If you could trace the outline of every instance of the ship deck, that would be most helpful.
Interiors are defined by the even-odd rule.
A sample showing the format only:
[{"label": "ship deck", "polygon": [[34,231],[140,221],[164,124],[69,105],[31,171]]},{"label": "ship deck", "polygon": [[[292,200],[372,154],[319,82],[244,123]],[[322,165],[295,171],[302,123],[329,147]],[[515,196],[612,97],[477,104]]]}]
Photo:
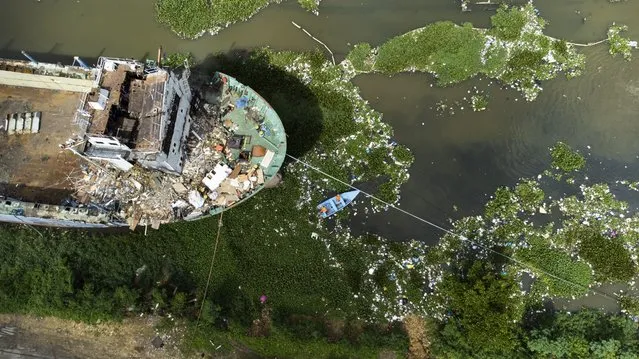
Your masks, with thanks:
[{"label": "ship deck", "polygon": [[4,128],[0,132],[0,195],[32,202],[56,204],[69,197],[73,190],[68,178],[79,170],[79,158],[69,151],[63,151],[59,145],[64,143],[70,138],[81,133],[80,129],[73,121],[74,115],[83,94],[76,92],[72,92],[0,85],[0,126],[4,126],[4,120],[8,114],[39,111],[42,113],[39,134],[8,134]]}]

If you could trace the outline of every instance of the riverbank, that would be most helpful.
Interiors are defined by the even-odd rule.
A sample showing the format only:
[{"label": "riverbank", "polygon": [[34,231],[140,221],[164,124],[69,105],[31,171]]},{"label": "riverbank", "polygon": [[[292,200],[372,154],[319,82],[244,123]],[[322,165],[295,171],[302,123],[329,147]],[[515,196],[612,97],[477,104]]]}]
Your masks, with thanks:
[{"label": "riverbank", "polygon": [[[176,346],[181,343],[183,334],[179,328],[167,331],[159,331],[155,328],[162,319],[156,317],[132,318],[119,322],[109,322],[94,325],[51,317],[38,317],[26,315],[8,314],[0,314],[0,356],[8,357],[73,358],[87,358],[104,359],[109,358],[122,359],[135,357],[140,358],[147,358],[172,359],[185,357]],[[162,347],[155,347],[152,342],[156,336],[162,338]]]}]

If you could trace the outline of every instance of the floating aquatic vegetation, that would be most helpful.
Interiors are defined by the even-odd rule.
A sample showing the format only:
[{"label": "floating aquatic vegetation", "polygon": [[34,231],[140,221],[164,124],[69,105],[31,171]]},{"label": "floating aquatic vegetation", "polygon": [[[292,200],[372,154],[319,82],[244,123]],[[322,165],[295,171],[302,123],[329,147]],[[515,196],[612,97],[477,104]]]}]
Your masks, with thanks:
[{"label": "floating aquatic vegetation", "polygon": [[[520,249],[516,253],[516,257],[526,263],[531,267],[531,271],[547,286],[549,295],[563,297],[571,297],[584,295],[587,291],[587,288],[594,282],[592,270],[586,261],[572,259],[570,255],[559,248],[554,248],[548,245],[548,242],[542,238],[529,239],[529,247]],[[562,278],[563,280],[557,279],[556,277]],[[566,281],[573,282],[568,284]],[[545,274],[549,273],[553,275]],[[579,285],[571,284],[575,283]]]},{"label": "floating aquatic vegetation", "polygon": [[628,313],[636,318],[639,318],[639,298],[629,295],[622,295],[619,300],[620,302],[622,312]]},{"label": "floating aquatic vegetation", "polygon": [[374,61],[375,59],[373,55],[371,46],[367,43],[359,43],[354,46],[353,50],[350,51],[347,57],[354,69],[359,72],[369,72],[373,70]]},{"label": "floating aquatic vegetation", "polygon": [[316,15],[318,15],[318,11],[320,2],[322,0],[297,0],[301,7],[307,10],[312,12]]},{"label": "floating aquatic vegetation", "polygon": [[[166,0],[156,0],[156,14],[159,22],[167,26],[180,37],[194,39],[201,36],[207,32],[214,34],[234,23],[248,19],[267,6],[273,3],[280,3],[281,0]],[[320,0],[298,0],[299,4],[307,10],[317,14]]]},{"label": "floating aquatic vegetation", "polygon": [[[498,189],[485,206],[483,215],[463,218],[452,223],[454,235],[447,234],[428,255],[428,272],[440,274],[431,276],[434,288],[446,272],[450,270],[451,263],[461,263],[468,260],[481,259],[495,264],[496,270],[515,274],[522,282],[524,274],[534,278],[529,294],[537,300],[543,297],[575,297],[583,295],[591,285],[614,282],[626,282],[632,289],[639,264],[639,214],[630,210],[628,204],[617,197],[607,184],[583,185],[575,177],[573,185],[579,194],[552,199],[544,194],[544,188],[556,182],[541,181],[546,177],[540,175],[534,179],[523,179],[513,188],[503,187]],[[559,143],[552,147],[553,166],[564,171],[575,171],[585,167],[585,158],[565,144]],[[428,308],[444,319],[447,315],[441,308]],[[513,257],[520,262],[507,260],[505,256]],[[558,179],[552,175],[546,179]],[[619,184],[629,184],[627,180]],[[429,296],[439,295],[435,292]]]},{"label": "floating aquatic vegetation", "polygon": [[568,145],[562,142],[558,142],[557,144],[550,148],[550,151],[552,159],[552,167],[555,169],[560,170],[564,172],[571,172],[578,171],[584,168],[586,162],[584,157],[576,151],[575,151]]},{"label": "floating aquatic vegetation", "polygon": [[350,286],[354,289],[352,307],[357,308],[359,317],[371,322],[400,319],[408,313],[414,313],[425,314],[427,303],[423,301],[423,289],[427,281],[428,274],[425,259],[425,247],[418,241],[400,242],[390,242],[376,236],[369,235],[356,237],[350,235],[348,228],[339,223],[333,232],[321,234],[317,234],[325,244],[336,267],[341,268],[347,275]]},{"label": "floating aquatic vegetation", "polygon": [[[409,179],[408,169],[414,158],[408,149],[395,143],[392,138],[393,133],[391,127],[382,121],[382,115],[371,108],[369,104],[359,94],[358,88],[353,84],[340,66],[331,64],[320,52],[307,53],[277,52],[268,49],[263,51],[273,65],[278,67],[293,75],[308,86],[315,95],[323,112],[323,131],[317,145],[318,150],[308,152],[302,159],[306,162],[332,175],[349,184],[378,180],[382,177],[387,179],[380,186],[377,192],[380,198],[387,202],[394,204],[399,200],[399,187]],[[331,193],[349,189],[339,182],[328,179],[325,175],[312,171],[300,164],[292,163],[287,170],[303,179],[304,185],[309,197],[317,202]],[[386,206],[374,200],[371,205],[374,210],[378,210]]]},{"label": "floating aquatic vegetation", "polygon": [[631,50],[632,50],[631,44],[630,40],[621,36],[620,33],[628,30],[627,26],[623,25],[617,25],[613,24],[608,30],[608,31],[609,53],[614,56],[621,54],[627,61],[631,60],[632,56]]},{"label": "floating aquatic vegetation", "polygon": [[595,274],[595,278],[598,282],[627,281],[631,280],[637,273],[636,265],[631,258],[631,254],[624,246],[624,239],[615,230],[607,231],[602,231],[600,228],[588,226],[579,226],[581,227],[571,229],[571,232],[565,235],[575,237],[574,240],[579,242],[578,249],[579,256],[591,264]]},{"label": "floating aquatic vegetation", "polygon": [[521,7],[500,7],[495,15],[491,18],[492,27],[488,29],[473,28],[469,23],[458,25],[448,21],[437,22],[393,38],[376,48],[360,43],[354,48],[345,61],[350,62],[355,70],[354,74],[365,72],[379,72],[391,75],[400,72],[409,72],[418,71],[430,73],[436,77],[439,84],[444,86],[458,83],[474,76],[481,75],[496,79],[520,91],[528,101],[533,101],[541,90],[540,82],[556,77],[560,73],[565,73],[569,77],[578,76],[584,68],[584,56],[576,52],[573,45],[564,41],[551,38],[543,34],[545,23],[531,3]]},{"label": "floating aquatic vegetation", "polygon": [[486,110],[488,105],[488,99],[486,95],[480,94],[476,94],[478,95],[472,95],[471,98],[471,103],[473,110],[473,111],[477,112]]},{"label": "floating aquatic vegetation", "polygon": [[193,55],[189,52],[175,52],[177,53],[172,53],[165,57],[162,62],[162,66],[165,66],[171,68],[175,68],[183,66],[186,64],[194,65],[194,59]]}]

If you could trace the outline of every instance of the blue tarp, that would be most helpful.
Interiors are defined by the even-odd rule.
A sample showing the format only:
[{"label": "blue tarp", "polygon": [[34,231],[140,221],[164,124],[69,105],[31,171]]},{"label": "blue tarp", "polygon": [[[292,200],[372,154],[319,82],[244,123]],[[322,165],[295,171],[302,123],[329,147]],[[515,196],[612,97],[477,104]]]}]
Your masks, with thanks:
[{"label": "blue tarp", "polygon": [[247,106],[249,98],[245,96],[243,96],[237,100],[236,103],[236,107],[239,108],[243,108]]}]

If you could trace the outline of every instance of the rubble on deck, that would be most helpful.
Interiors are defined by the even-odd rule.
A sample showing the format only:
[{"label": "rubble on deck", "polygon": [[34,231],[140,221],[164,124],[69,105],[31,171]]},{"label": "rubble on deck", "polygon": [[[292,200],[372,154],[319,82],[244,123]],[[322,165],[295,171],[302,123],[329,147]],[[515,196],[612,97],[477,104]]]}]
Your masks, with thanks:
[{"label": "rubble on deck", "polygon": [[[115,215],[128,222],[131,228],[141,225],[149,225],[156,230],[160,224],[170,222],[176,219],[193,219],[208,213],[212,207],[227,207],[242,199],[257,187],[264,184],[264,171],[256,165],[250,165],[240,160],[234,160],[225,144],[232,138],[232,132],[224,126],[218,126],[204,136],[194,135],[189,139],[190,152],[181,177],[157,171],[150,171],[138,165],[126,172],[107,166],[88,165],[83,168],[83,174],[75,184],[77,198],[82,204],[96,203],[108,210],[114,211]],[[207,180],[218,174],[218,185],[214,184],[207,185]],[[221,168],[228,168],[228,172],[223,174],[215,173]],[[230,163],[235,165],[232,169],[224,163]]]},{"label": "rubble on deck", "polygon": [[[137,163],[128,171],[118,169],[106,162],[92,160],[82,168],[82,174],[74,181],[75,197],[81,205],[95,205],[112,213],[116,220],[128,223],[132,230],[141,225],[149,225],[156,230],[162,224],[182,219],[191,220],[211,213],[212,209],[231,206],[265,185],[265,172],[259,165],[251,162],[251,157],[265,157],[267,149],[259,145],[253,145],[251,151],[242,151],[239,156],[233,154],[231,148],[242,148],[244,144],[243,136],[237,136],[235,132],[238,126],[223,115],[236,108],[230,101],[221,101],[225,108],[201,101],[195,104],[191,114],[192,126],[186,145],[186,157],[181,174],[177,174],[150,170]],[[68,147],[76,144],[71,140],[63,146]],[[252,109],[248,107],[244,110],[249,116]]]}]

